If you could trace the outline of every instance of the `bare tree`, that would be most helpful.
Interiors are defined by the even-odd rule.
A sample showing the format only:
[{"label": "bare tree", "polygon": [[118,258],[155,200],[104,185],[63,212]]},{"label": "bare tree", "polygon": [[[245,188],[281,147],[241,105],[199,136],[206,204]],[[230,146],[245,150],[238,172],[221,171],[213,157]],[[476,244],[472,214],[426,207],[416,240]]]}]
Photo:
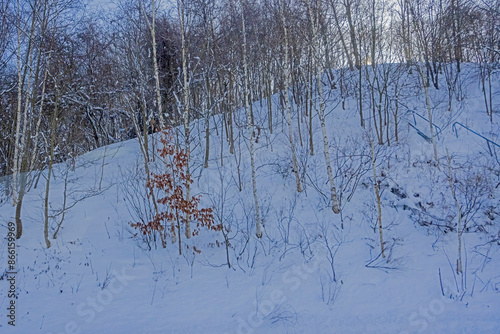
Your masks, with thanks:
[{"label": "bare tree", "polygon": [[287,116],[288,129],[288,133],[292,157],[293,169],[295,176],[296,182],[297,192],[301,192],[302,190],[295,149],[295,145],[293,135],[292,121],[291,117],[290,104],[289,92],[290,72],[289,50],[288,33],[287,24],[286,20],[285,11],[285,4],[284,0],[281,0],[280,13],[283,29],[285,45],[284,44],[285,52],[284,68],[285,86],[285,105]]},{"label": "bare tree", "polygon": [[[13,204],[16,208],[16,238],[22,237],[22,227],[21,213],[24,196],[31,181],[30,173],[33,168],[32,161],[32,154],[36,154],[36,150],[32,150],[32,146],[36,146],[40,122],[36,120],[36,105],[39,94],[40,75],[43,71],[44,62],[46,57],[40,44],[44,38],[53,15],[58,15],[59,11],[55,9],[51,15],[52,4],[45,0],[38,0],[33,6],[25,7],[18,0],[16,21],[17,29],[17,45],[16,52],[18,77],[17,88],[17,110],[14,143],[12,192]],[[38,119],[40,120],[42,115],[40,109]]]},{"label": "bare tree", "polygon": [[249,77],[247,54],[247,39],[246,35],[245,12],[245,8],[246,0],[240,0],[241,12],[242,40],[243,38],[243,53],[244,83],[244,89],[243,94],[244,94],[246,118],[249,137],[250,154],[252,174],[252,184],[256,215],[256,234],[257,238],[262,238],[262,228],[261,223],[259,202],[258,198],[256,176],[255,155],[253,139],[252,118],[250,110],[249,101],[248,77]]},{"label": "bare tree", "polygon": [[[183,75],[183,116],[185,148],[187,165],[186,170],[188,175],[190,172],[189,164],[191,151],[190,146],[190,129],[189,106],[189,89],[187,59],[187,44],[186,39],[185,0],[177,0],[177,9],[178,13],[181,36],[182,71]],[[188,239],[191,237],[190,214],[187,212],[185,224],[185,234]],[[186,186],[186,201],[191,202],[191,187],[189,183]]]},{"label": "bare tree", "polygon": [[319,8],[312,9],[311,0],[306,0],[312,28],[313,32],[314,48],[316,56],[315,58],[315,62],[317,81],[317,91],[319,103],[319,108],[316,109],[321,126],[323,138],[323,142],[324,154],[330,187],[331,203],[333,212],[337,214],[340,213],[339,203],[336,189],[334,181],[330,156],[328,139],[325,121],[325,104],[323,96],[323,84],[322,79],[323,69],[321,59],[319,56],[320,52],[319,34],[318,30],[319,24]]},{"label": "bare tree", "polygon": [[372,165],[374,181],[374,188],[376,196],[378,215],[378,223],[380,240],[381,250],[382,257],[385,258],[384,245],[383,235],[382,220],[382,214],[381,201],[379,189],[379,185],[377,180],[376,165],[375,152],[373,140],[370,137],[370,145],[372,156]]},{"label": "bare tree", "polygon": [[463,271],[462,266],[462,235],[463,231],[462,224],[462,208],[456,196],[451,167],[451,158],[447,148],[446,153],[447,153],[448,169],[448,174],[447,176],[452,196],[453,199],[457,208],[458,214],[457,230],[458,244],[458,251],[457,266],[456,270],[457,274],[462,274]]}]

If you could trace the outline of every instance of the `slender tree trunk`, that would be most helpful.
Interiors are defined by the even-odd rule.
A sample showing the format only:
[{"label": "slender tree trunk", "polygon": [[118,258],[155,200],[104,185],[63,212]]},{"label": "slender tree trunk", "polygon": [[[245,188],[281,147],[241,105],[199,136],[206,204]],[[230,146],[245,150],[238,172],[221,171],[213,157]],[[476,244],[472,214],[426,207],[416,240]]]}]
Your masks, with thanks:
[{"label": "slender tree trunk", "polygon": [[[141,107],[142,121],[142,131],[143,143],[142,141],[143,146],[145,163],[147,164],[151,161],[149,155],[149,149],[148,132],[147,111],[146,100],[144,92],[144,85],[145,84],[141,83],[141,89],[140,87],[141,94],[141,98],[142,102]],[[153,150],[152,154],[153,158],[155,156],[154,147],[154,138],[153,141]],[[137,136],[139,139],[140,135],[138,132]],[[154,122],[154,119],[152,119],[153,123],[155,126]],[[152,132],[154,133],[154,126]]]},{"label": "slender tree trunk", "polygon": [[40,131],[39,131],[42,118],[43,114],[43,108],[45,99],[45,95],[46,85],[48,74],[49,60],[47,60],[46,65],[42,88],[41,98],[39,110],[39,115],[36,126],[34,139],[32,140],[34,141],[33,148],[33,152],[31,155],[31,160],[28,171],[29,170],[33,170],[35,163],[36,158],[37,156],[38,142],[38,138]]},{"label": "slender tree trunk", "polygon": [[395,137],[396,143],[399,143],[398,123],[399,101],[398,97],[399,91],[399,79],[397,79],[394,90],[395,98],[395,107],[393,115],[394,117],[394,127]]},{"label": "slender tree trunk", "polygon": [[375,0],[372,0],[372,11],[371,15],[372,17],[371,38],[371,65],[374,70],[375,68],[375,64],[376,58],[375,53],[376,55],[376,17],[375,4]]},{"label": "slender tree trunk", "polygon": [[[224,135],[225,125],[221,126],[221,132],[220,139],[221,137],[220,144],[220,158],[221,166],[225,165],[224,164],[224,158],[223,160],[224,152],[224,142],[223,137],[224,139]],[[226,116],[225,112],[222,112],[222,116],[223,118],[222,122],[225,123],[225,120]],[[226,132],[227,132],[227,128],[226,127]],[[226,134],[227,137],[227,133]]]},{"label": "slender tree trunk", "polygon": [[[28,124],[30,111],[33,106],[33,102],[36,97],[36,87],[40,65],[40,53],[36,64],[34,64],[33,56],[35,39],[35,29],[37,25],[37,19],[41,19],[42,27],[40,29],[45,30],[47,3],[43,7],[43,12],[40,14],[41,9],[36,6],[32,7],[31,20],[29,30],[23,30],[20,1],[17,2],[17,40],[16,54],[18,77],[18,92],[17,101],[16,124],[14,143],[13,172],[13,182],[12,186],[13,204],[16,208],[16,238],[19,239],[22,235],[23,228],[21,218],[21,210],[29,172],[29,157],[30,152],[28,147],[29,141]],[[21,46],[21,41],[24,34],[28,39],[28,44],[24,50]],[[23,52],[25,53],[24,66],[21,62],[21,56]],[[26,95],[23,109],[23,93]]]},{"label": "slender tree trunk", "polygon": [[[143,158],[144,165],[146,178],[146,184],[150,184],[151,173],[149,168],[148,149],[144,142],[142,137],[139,135],[137,137]],[[134,130],[137,132],[135,133],[140,134],[140,127],[138,123],[137,119],[134,114],[134,108],[133,104],[129,100],[130,117],[133,122]],[[155,193],[152,191],[148,193],[151,198],[154,208],[155,215],[159,215],[159,211]],[[141,89],[142,107],[144,111],[146,107],[146,102],[145,97],[143,91],[143,82],[141,82]],[[166,246],[164,231],[159,231],[160,237],[162,243],[162,247],[165,248]]]},{"label": "slender tree trunk", "polygon": [[[439,163],[437,149],[436,141],[435,138],[434,127],[432,121],[432,111],[430,103],[430,99],[428,91],[428,86],[424,85],[425,96],[426,100],[426,105],[428,113],[429,124],[431,137],[433,147],[434,157],[437,165]],[[425,76],[421,70],[420,73],[422,77],[422,81],[424,82],[425,78]]]},{"label": "slender tree trunk", "polygon": [[346,15],[347,17],[349,28],[351,42],[353,50],[353,52],[355,60],[355,65],[358,70],[361,69],[361,62],[357,44],[355,29],[354,24],[352,17],[351,6],[351,0],[345,0]]},{"label": "slender tree trunk", "polygon": [[[152,12],[152,17],[150,22],[143,8],[143,11],[151,34],[152,40],[152,52],[153,64],[155,83],[156,101],[158,109],[158,113],[161,131],[165,128],[165,123],[163,115],[162,101],[161,94],[159,75],[159,71],[157,57],[156,32],[156,4],[155,0],[151,0]],[[142,0],[140,4],[142,8]]]},{"label": "slender tree trunk", "polygon": [[295,149],[295,144],[293,138],[293,133],[291,115],[290,106],[289,91],[290,71],[289,67],[290,65],[288,51],[288,34],[285,17],[284,10],[284,0],[281,0],[281,15],[284,33],[285,43],[285,61],[284,65],[285,87],[285,105],[287,112],[287,120],[289,132],[289,138],[292,157],[293,168],[296,180],[297,192],[301,192],[302,188],[300,178],[296,156]]},{"label": "slender tree trunk", "polygon": [[370,137],[370,144],[372,156],[372,164],[374,180],[374,187],[376,196],[378,213],[378,223],[380,239],[381,251],[382,257],[385,258],[384,245],[383,237],[382,220],[381,201],[378,184],[377,179],[376,168],[376,164],[374,148],[373,140]]},{"label": "slender tree trunk", "polygon": [[54,155],[55,137],[58,113],[59,91],[56,85],[56,93],[55,102],[52,120],[51,124],[49,157],[48,172],[46,183],[45,197],[44,206],[44,218],[45,216],[44,225],[44,237],[47,248],[50,248],[51,243],[48,237],[49,221],[48,210],[49,200],[50,182],[52,174],[53,159]]},{"label": "slender tree trunk", "polygon": [[[418,66],[418,68],[421,78],[425,94],[427,111],[428,111],[429,126],[430,128],[431,139],[433,147],[434,157],[437,165],[439,165],[439,163],[436,143],[435,138],[434,129],[432,121],[432,111],[431,107],[429,94],[428,89],[428,85],[426,85],[426,81],[427,79],[425,74],[421,66]],[[419,43],[418,44],[417,42],[420,61],[421,65],[422,64],[421,53],[422,51]]]},{"label": "slender tree trunk", "polygon": [[[187,62],[187,54],[185,18],[185,5],[184,0],[178,0],[177,4],[178,8],[179,22],[181,30],[182,58],[183,82],[184,108],[183,112],[185,140],[186,160],[186,172],[189,176],[190,170],[189,165],[191,152],[190,147],[189,101],[189,90]],[[188,240],[191,236],[190,215],[189,212],[186,216],[185,227],[185,235]],[[191,202],[191,188],[189,182],[186,186],[186,201]]]},{"label": "slender tree trunk", "polygon": [[229,76],[229,94],[228,92],[229,99],[228,110],[229,108],[228,117],[229,127],[229,131],[227,131],[229,135],[230,153],[230,154],[234,154],[234,137],[233,118],[233,114],[232,110],[234,106],[233,105],[232,100],[233,88],[233,83],[234,79],[233,78],[232,72],[230,69]]},{"label": "slender tree trunk", "polygon": [[247,119],[247,124],[249,135],[249,140],[251,163],[253,192],[255,205],[256,215],[256,234],[257,238],[262,238],[262,229],[260,217],[260,210],[258,198],[256,178],[255,157],[254,147],[253,143],[252,118],[250,112],[249,104],[248,79],[248,64],[246,52],[247,45],[246,34],[245,18],[244,11],[244,0],[240,0],[241,8],[241,21],[242,25],[243,45],[243,55],[244,77],[244,90],[245,108]]},{"label": "slender tree trunk", "polygon": [[[16,212],[15,216],[16,226],[16,239],[20,239],[22,235],[23,230],[23,226],[21,218],[21,214],[23,201],[24,197],[24,191],[19,191],[19,195],[16,202]],[[22,184],[25,180],[26,176],[22,172],[20,176],[20,182],[18,183]],[[24,188],[21,184],[19,188]]]},{"label": "slender tree trunk", "polygon": [[341,44],[348,62],[348,65],[351,71],[355,69],[354,68],[352,60],[351,55],[347,47],[345,40],[344,35],[341,30],[341,27],[339,21],[335,3],[334,4],[334,0],[330,0],[334,18],[338,33],[340,37]]},{"label": "slender tree trunk", "polygon": [[178,245],[179,255],[182,255],[182,250],[181,233],[181,229],[179,215],[178,211],[176,209],[177,226],[178,234],[179,236],[178,241]]},{"label": "slender tree trunk", "polygon": [[62,216],[52,237],[54,239],[56,239],[61,226],[62,226],[63,221],[64,222],[67,205],[67,196],[68,180],[69,170],[66,170],[65,174],[63,196]]},{"label": "slender tree trunk", "polygon": [[208,168],[209,157],[210,149],[210,121],[211,99],[211,94],[209,84],[209,79],[207,74],[205,82],[207,95],[207,96],[205,116],[206,117],[205,122],[205,151],[204,168]]},{"label": "slender tree trunk", "polygon": [[[24,79],[23,81],[23,71],[21,65],[21,23],[20,4],[20,0],[17,0],[17,19],[18,23],[17,36],[18,40],[16,54],[18,78],[18,88],[16,122],[16,126],[14,144],[13,171],[12,193],[13,197],[13,205],[18,206],[18,197],[20,196],[18,187],[19,169],[19,158],[23,153],[20,145],[22,114],[22,96]],[[17,227],[19,237],[20,237],[19,232],[22,228]],[[17,218],[16,223],[17,225]]]},{"label": "slender tree trunk", "polygon": [[270,133],[271,135],[273,132],[273,125],[272,104],[272,93],[271,84],[270,61],[268,61],[267,76],[266,84],[267,96],[268,119],[268,125]]},{"label": "slender tree trunk", "polygon": [[453,36],[454,52],[457,69],[457,73],[461,71],[461,67],[462,49],[461,41],[462,37],[461,26],[461,17],[460,0],[452,0],[452,30]]},{"label": "slender tree trunk", "polygon": [[[323,99],[322,69],[319,55],[316,55],[317,87],[319,104],[319,108],[317,111],[322,131],[324,154],[327,169],[328,179],[329,179],[332,208],[333,212],[337,214],[340,212],[339,202],[334,181],[329,150],[328,138],[326,128],[324,111],[325,107],[325,103]],[[313,36],[316,52],[319,52],[318,25],[318,18],[314,19],[313,11],[309,0],[307,0],[308,9],[310,16],[311,24],[313,28]]]},{"label": "slender tree trunk", "polygon": [[463,231],[462,226],[462,209],[460,205],[456,196],[455,189],[454,185],[453,185],[451,165],[451,159],[447,148],[446,153],[447,153],[448,167],[448,179],[450,186],[453,200],[454,199],[458,212],[457,234],[458,240],[458,249],[457,270],[456,268],[457,274],[462,274],[463,271],[462,266],[462,255],[461,257],[462,249],[462,241],[461,239]]},{"label": "slender tree trunk", "polygon": [[359,108],[360,120],[360,124],[362,128],[365,128],[365,123],[363,113],[362,85],[362,72],[361,68],[357,71],[359,71],[358,89],[359,99]]},{"label": "slender tree trunk", "polygon": [[309,120],[309,152],[312,157],[314,154],[314,144],[312,127],[313,119],[312,115],[313,103],[313,85],[312,62],[312,50],[309,54],[309,61],[310,65],[308,71],[308,81],[307,92],[306,107],[309,106],[309,114],[308,112]]},{"label": "slender tree trunk", "polygon": [[[158,113],[160,125],[161,135],[163,139],[163,131],[165,128],[165,123],[163,115],[162,101],[161,94],[159,76],[159,71],[157,59],[156,34],[156,4],[155,0],[151,0],[152,12],[152,17],[150,22],[145,12],[143,5],[142,0],[141,0],[140,5],[142,9],[148,25],[152,39],[152,53],[154,74],[155,82],[156,102],[158,109]],[[176,239],[175,233],[175,229],[172,227],[172,243],[174,243]],[[164,239],[163,233],[160,233],[162,241],[163,248],[166,248],[166,243]],[[147,173],[149,173],[149,168],[147,168]],[[145,158],[149,155],[146,153]],[[155,209],[156,207],[156,200],[155,202]],[[148,162],[147,160],[146,164],[147,166]]]},{"label": "slender tree trunk", "polygon": [[383,125],[382,109],[382,105],[383,93],[379,91],[379,97],[377,109],[379,117],[379,134],[380,132],[379,143],[381,145],[383,145]]}]

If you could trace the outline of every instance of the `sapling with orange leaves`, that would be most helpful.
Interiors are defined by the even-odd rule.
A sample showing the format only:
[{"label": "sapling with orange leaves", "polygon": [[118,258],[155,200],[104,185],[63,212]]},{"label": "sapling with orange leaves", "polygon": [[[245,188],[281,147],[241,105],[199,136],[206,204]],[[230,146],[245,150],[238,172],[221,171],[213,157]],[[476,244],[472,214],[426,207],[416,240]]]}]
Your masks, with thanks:
[{"label": "sapling with orange leaves", "polygon": [[[151,177],[147,184],[150,196],[156,189],[164,193],[164,196],[158,196],[157,203],[163,205],[164,210],[159,210],[152,221],[149,221],[147,224],[138,222],[130,225],[137,229],[141,230],[143,234],[151,234],[158,232],[164,236],[169,232],[173,234],[177,232],[173,229],[177,229],[179,250],[179,254],[182,254],[181,230],[186,224],[188,217],[192,223],[191,228],[191,236],[197,236],[202,227],[215,231],[221,231],[222,224],[215,224],[213,214],[213,208],[199,208],[201,195],[193,196],[188,200],[185,194],[186,190],[193,182],[191,175],[187,172],[188,156],[185,150],[177,147],[176,146],[173,139],[172,130],[167,128],[163,131],[163,135],[161,140],[163,148],[157,150],[165,162],[165,172],[162,174],[157,174],[151,173]],[[167,228],[168,223],[172,223],[167,230]]]}]

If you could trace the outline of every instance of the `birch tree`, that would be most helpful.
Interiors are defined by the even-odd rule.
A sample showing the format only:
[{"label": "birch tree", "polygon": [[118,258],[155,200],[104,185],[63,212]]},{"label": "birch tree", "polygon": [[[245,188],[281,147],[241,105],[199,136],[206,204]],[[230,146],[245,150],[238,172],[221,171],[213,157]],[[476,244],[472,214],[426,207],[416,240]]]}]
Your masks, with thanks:
[{"label": "birch tree", "polygon": [[160,84],[158,63],[157,58],[157,53],[156,30],[156,19],[157,5],[156,0],[151,0],[151,21],[145,11],[144,6],[142,0],[140,2],[143,13],[150,31],[152,43],[151,47],[152,51],[152,55],[154,71],[155,86],[156,98],[156,104],[158,109],[158,113],[160,125],[161,130],[165,127],[165,123],[163,115],[163,111],[161,93]]},{"label": "birch tree", "polygon": [[[190,170],[189,166],[191,150],[190,149],[190,139],[189,96],[188,68],[187,65],[187,52],[186,33],[185,10],[185,0],[177,0],[177,9],[178,13],[181,36],[182,71],[183,75],[183,117],[186,160],[186,173],[189,174]],[[185,228],[185,234],[188,239],[191,237],[190,217],[189,211],[186,215]],[[186,201],[191,202],[191,188],[190,183],[186,183]]]},{"label": "birch tree", "polygon": [[285,15],[285,5],[284,0],[281,0],[280,9],[280,14],[282,21],[283,31],[284,35],[285,49],[284,73],[285,83],[285,105],[287,117],[288,129],[288,133],[292,157],[293,169],[295,176],[296,182],[297,192],[301,192],[302,190],[301,182],[298,167],[296,155],[295,150],[295,144],[293,138],[293,131],[290,106],[289,90],[290,82],[290,68],[289,53],[288,32],[286,20]]},{"label": "birch tree", "polygon": [[17,105],[15,127],[12,184],[12,192],[13,204],[16,208],[16,236],[19,240],[22,235],[23,229],[21,214],[24,196],[32,180],[29,174],[33,167],[32,162],[37,151],[32,148],[36,147],[41,117],[41,110],[39,110],[38,122],[35,114],[37,99],[39,93],[38,88],[45,59],[41,47],[36,44],[41,42],[48,26],[50,5],[47,0],[37,0],[27,9],[21,6],[21,1],[17,0],[17,11],[16,15],[17,33],[16,59],[18,76],[17,89]]},{"label": "birch tree", "polygon": [[49,201],[50,183],[52,175],[53,165],[54,159],[55,137],[56,128],[59,109],[59,89],[56,81],[55,85],[56,93],[54,104],[54,108],[51,123],[50,134],[49,155],[48,159],[49,159],[47,175],[46,184],[44,206],[44,237],[47,249],[51,247],[51,243],[48,237],[49,223],[49,216],[48,212],[49,206]]},{"label": "birch tree", "polygon": [[[153,71],[155,82],[156,104],[158,111],[159,121],[159,125],[161,130],[165,129],[165,125],[166,126],[163,114],[162,100],[160,84],[160,76],[157,57],[157,42],[156,25],[156,21],[157,5],[156,0],[151,0],[151,20],[149,20],[148,16],[145,11],[142,1],[140,3],[141,7],[149,29],[151,36],[152,46],[151,44],[153,63]],[[171,239],[172,243],[176,243],[175,225],[172,221],[171,230]],[[165,249],[166,245],[163,233],[160,233],[162,244]],[[163,138],[163,131],[162,133],[162,140]]]},{"label": "birch tree", "polygon": [[248,76],[247,45],[245,15],[245,0],[240,0],[241,10],[241,17],[243,52],[244,84],[244,91],[243,89],[247,126],[249,137],[249,142],[251,163],[252,183],[256,215],[256,234],[257,238],[262,238],[262,229],[260,215],[260,210],[258,198],[257,185],[256,178],[255,155],[253,139],[252,119],[250,111],[249,102]]},{"label": "birch tree", "polygon": [[339,202],[333,176],[333,173],[330,156],[328,139],[325,121],[325,104],[323,96],[323,88],[322,77],[323,69],[321,64],[320,51],[320,46],[318,33],[319,19],[319,10],[318,8],[314,11],[311,5],[311,0],[306,0],[312,29],[313,38],[314,52],[316,55],[314,58],[316,70],[317,82],[317,91],[319,103],[319,108],[316,108],[322,131],[324,155],[327,169],[328,178],[330,186],[330,196],[333,212],[337,214],[340,213]]},{"label": "birch tree", "polygon": [[[152,147],[153,152],[149,153],[150,149],[148,135],[149,120],[154,120],[153,116],[149,113],[147,91],[152,91],[157,104],[157,91],[147,84],[151,72],[148,67],[146,51],[149,45],[144,38],[148,31],[156,37],[156,20],[149,21],[142,0],[137,5],[126,1],[120,2],[120,18],[116,33],[122,37],[116,41],[116,54],[117,68],[121,68],[120,79],[126,93],[123,96],[124,109],[132,123],[133,129],[136,135],[143,159],[145,179],[145,185],[151,183],[151,172],[149,166],[150,162],[154,156],[154,139]],[[151,191],[148,195],[154,210],[154,214],[159,214],[159,209],[155,192]],[[165,231],[159,231],[162,246],[166,248]],[[159,120],[163,123],[163,118],[159,116]],[[155,88],[157,83],[155,77],[154,84]]]}]

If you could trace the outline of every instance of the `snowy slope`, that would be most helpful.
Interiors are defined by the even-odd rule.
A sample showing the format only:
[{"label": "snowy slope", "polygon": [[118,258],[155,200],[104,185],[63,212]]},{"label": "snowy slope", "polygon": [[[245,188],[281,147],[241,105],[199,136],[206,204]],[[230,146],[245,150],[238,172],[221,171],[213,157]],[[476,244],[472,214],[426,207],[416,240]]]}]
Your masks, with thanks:
[{"label": "snowy slope", "polygon": [[[11,333],[500,333],[500,245],[498,241],[500,228],[500,166],[497,158],[490,156],[485,140],[453,123],[459,122],[496,143],[500,142],[500,119],[496,113],[491,124],[484,110],[482,96],[473,67],[469,65],[463,73],[463,101],[454,100],[452,110],[448,110],[446,90],[430,90],[434,123],[442,130],[437,139],[440,167],[434,167],[432,145],[421,137],[408,122],[429,136],[429,124],[413,118],[412,109],[426,118],[425,99],[414,74],[406,79],[402,97],[399,143],[377,147],[377,176],[381,186],[382,217],[388,262],[380,257],[380,246],[369,142],[369,116],[366,129],[360,127],[355,95],[346,99],[346,110],[342,109],[338,90],[333,90],[327,100],[327,126],[337,185],[342,202],[342,215],[335,215],[330,208],[320,125],[314,122],[314,156],[308,155],[306,123],[301,123],[302,147],[298,135],[295,105],[294,114],[295,140],[305,191],[296,193],[285,123],[280,122],[277,96],[272,97],[276,112],[273,134],[267,130],[266,103],[254,103],[255,118],[262,130],[256,149],[258,191],[265,233],[261,241],[255,238],[251,176],[244,111],[238,111],[236,117],[237,153],[231,156],[225,138],[221,164],[221,139],[214,126],[221,119],[213,117],[209,168],[203,169],[204,140],[204,121],[192,122],[192,134],[202,144],[193,146],[192,167],[194,193],[202,195],[202,205],[215,207],[215,217],[230,229],[229,268],[223,234],[203,231],[188,242],[202,250],[201,255],[188,251],[179,257],[176,244],[149,248],[128,224],[137,221],[137,210],[145,193],[140,149],[136,140],[110,145],[56,166],[51,189],[50,203],[53,210],[62,207],[66,182],[67,206],[74,204],[66,213],[60,232],[50,249],[45,248],[43,238],[43,209],[44,179],[26,195],[23,214],[24,235],[17,243],[17,307],[15,328],[7,324],[8,285],[4,268],[0,283],[0,332]],[[448,180],[449,170],[446,149],[451,157],[452,174],[457,180],[457,195],[467,208],[468,229],[463,235],[464,276],[456,275],[457,247],[456,210]],[[11,202],[0,203],[0,222],[3,235],[7,235],[7,224],[15,214]],[[1,269],[7,262],[7,239],[2,239],[0,257]],[[158,159],[151,167],[162,170]],[[494,90],[499,91],[500,85],[496,79]],[[500,149],[490,146],[498,156]],[[52,234],[58,223],[53,221]]]}]

